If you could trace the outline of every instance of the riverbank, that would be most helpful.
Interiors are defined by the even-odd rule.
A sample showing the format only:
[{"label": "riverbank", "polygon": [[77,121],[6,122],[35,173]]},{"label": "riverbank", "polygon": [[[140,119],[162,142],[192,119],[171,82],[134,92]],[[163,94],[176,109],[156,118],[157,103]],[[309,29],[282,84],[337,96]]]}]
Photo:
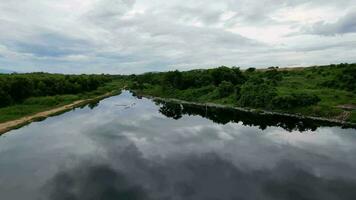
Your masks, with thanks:
[{"label": "riverbank", "polygon": [[203,103],[188,101],[178,99],[174,98],[165,98],[148,95],[143,94],[134,92],[136,95],[155,100],[180,104],[184,104],[197,106],[204,107],[210,107],[227,109],[231,109],[244,112],[252,113],[256,113],[263,116],[264,115],[277,115],[281,117],[290,117],[302,120],[313,120],[322,122],[326,122],[335,125],[339,125],[345,127],[347,127],[356,128],[356,123],[346,121],[337,119],[331,119],[323,117],[305,116],[307,115],[294,114],[264,110],[259,109],[247,108],[233,106],[229,105],[225,105],[206,102],[208,103]]},{"label": "riverbank", "polygon": [[299,116],[308,116],[335,121],[356,123],[356,64],[338,64],[340,65],[318,66],[285,70],[279,70],[279,68],[270,68],[262,70],[257,70],[253,68],[243,71],[238,68],[229,68],[224,66],[212,69],[205,69],[186,71],[182,72],[176,71],[157,73],[148,73],[136,76],[130,76],[126,78],[129,88],[146,95],[154,96],[164,98],[170,98],[206,104],[207,102],[236,107],[270,111],[277,113],[284,113]]},{"label": "riverbank", "polygon": [[23,117],[19,119],[9,121],[2,123],[0,123],[0,135],[1,135],[11,130],[24,126],[28,124],[36,121],[40,121],[49,117],[63,113],[78,107],[80,107],[93,102],[96,102],[109,97],[112,96],[116,95],[119,93],[117,91],[113,91],[107,93],[103,95],[98,96],[94,98],[79,100],[69,104],[41,112]]}]

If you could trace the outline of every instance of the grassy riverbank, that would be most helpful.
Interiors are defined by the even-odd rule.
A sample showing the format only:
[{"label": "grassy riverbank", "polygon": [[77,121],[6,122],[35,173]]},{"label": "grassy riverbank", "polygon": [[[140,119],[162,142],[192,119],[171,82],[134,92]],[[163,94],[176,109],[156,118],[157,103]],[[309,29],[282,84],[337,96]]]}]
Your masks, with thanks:
[{"label": "grassy riverbank", "polygon": [[319,66],[304,68],[286,69],[272,68],[261,70],[257,70],[252,68],[242,71],[237,68],[232,68],[222,67],[214,69],[204,70],[195,70],[184,72],[147,73],[139,76],[130,76],[125,79],[129,83],[130,88],[142,94],[160,97],[173,98],[194,102],[207,103],[212,103],[280,112],[332,119],[356,123],[356,64],[341,64],[339,65]]},{"label": "grassy riverbank", "polygon": [[65,95],[44,96],[36,97],[30,97],[24,100],[23,102],[14,104],[6,107],[0,108],[0,123],[6,122],[19,119],[23,117],[32,115],[38,113],[54,109],[67,105],[71,104],[78,101],[92,99],[106,94],[110,92],[116,91],[116,93],[119,93],[124,84],[121,80],[114,80],[109,82],[108,82],[99,87],[95,90],[88,92],[82,92],[77,94]]}]

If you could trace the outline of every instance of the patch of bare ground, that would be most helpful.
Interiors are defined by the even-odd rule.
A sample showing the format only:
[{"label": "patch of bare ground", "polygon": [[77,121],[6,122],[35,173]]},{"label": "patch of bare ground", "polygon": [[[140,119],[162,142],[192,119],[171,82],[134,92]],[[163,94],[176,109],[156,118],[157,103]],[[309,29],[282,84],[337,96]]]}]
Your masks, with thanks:
[{"label": "patch of bare ground", "polygon": [[350,111],[344,111],[339,115],[334,118],[341,121],[345,121],[350,117],[351,113]]},{"label": "patch of bare ground", "polygon": [[345,110],[350,110],[348,111],[356,110],[356,105],[354,104],[346,104],[342,105],[339,105],[335,107]]}]

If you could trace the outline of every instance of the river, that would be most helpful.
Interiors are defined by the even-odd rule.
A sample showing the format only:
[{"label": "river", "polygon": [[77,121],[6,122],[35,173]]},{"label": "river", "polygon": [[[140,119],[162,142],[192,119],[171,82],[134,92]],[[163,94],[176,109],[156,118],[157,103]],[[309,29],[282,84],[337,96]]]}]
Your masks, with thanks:
[{"label": "river", "polygon": [[264,200],[339,199],[356,200],[356,130],[326,123],[301,120],[287,117],[262,116],[223,109],[201,107],[168,103],[133,96],[130,92],[124,91],[120,95],[108,98],[96,104],[88,105],[9,132],[0,137],[0,200],[86,200],[137,199],[172,200],[259,199]]}]

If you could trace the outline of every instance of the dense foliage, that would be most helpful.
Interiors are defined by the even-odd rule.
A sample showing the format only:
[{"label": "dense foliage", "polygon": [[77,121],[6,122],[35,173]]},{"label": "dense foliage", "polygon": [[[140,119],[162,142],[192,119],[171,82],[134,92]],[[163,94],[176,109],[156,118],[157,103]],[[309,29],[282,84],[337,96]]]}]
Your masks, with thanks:
[{"label": "dense foliage", "polygon": [[[214,69],[183,71],[185,72],[175,71],[156,73],[148,73],[140,75],[133,75],[124,77],[129,84],[130,88],[142,93],[157,96],[182,99],[184,100],[202,102],[211,102],[246,107],[267,109],[274,110],[281,110],[294,113],[296,112],[311,115],[331,117],[342,114],[343,110],[337,107],[340,105],[347,104],[356,105],[356,64],[341,64],[337,65],[317,66],[305,68],[292,68],[281,69],[277,67],[272,67],[265,69],[260,69],[250,68],[243,71],[236,67],[231,68],[223,66]],[[356,121],[356,111],[352,111],[350,115]]]},{"label": "dense foliage", "polygon": [[241,91],[241,96],[239,100],[240,105],[246,107],[253,107],[258,108],[265,107],[269,107],[271,103],[271,100],[277,95],[276,90],[274,87],[264,82],[258,83],[250,82],[248,82],[242,86]]},{"label": "dense foliage", "polygon": [[[282,75],[277,69],[273,67],[262,73],[257,72],[253,67],[246,72],[241,71],[240,69],[235,67],[231,68],[222,66],[214,69],[202,70],[194,70],[186,72],[173,71],[162,73],[149,73],[137,76],[132,76],[129,78],[133,81],[130,88],[134,89],[143,90],[151,88],[157,85],[161,87],[163,93],[168,93],[175,90],[186,91],[186,99],[190,100],[189,95],[201,96],[209,93],[213,93],[212,96],[217,96],[214,98],[223,98],[231,96],[235,102],[242,106],[257,107],[265,107],[269,106],[272,100],[276,95],[276,90],[274,86],[277,82],[282,80]],[[190,90],[196,91],[191,93]],[[199,91],[203,91],[202,95]],[[211,91],[206,91],[207,89]]]},{"label": "dense foliage", "polygon": [[107,76],[103,75],[63,75],[57,74],[35,73],[29,74],[22,74],[0,75],[0,107],[2,107],[21,102],[27,98],[31,97],[44,96],[48,96],[66,94],[75,94],[92,91],[97,89],[98,87],[111,80],[111,78]]},{"label": "dense foliage", "polygon": [[231,82],[223,81],[219,84],[218,90],[219,96],[222,97],[226,97],[232,94],[234,90],[235,89],[233,84]]},{"label": "dense foliage", "polygon": [[[356,64],[341,64],[337,66],[334,66],[338,68],[341,69],[337,71],[332,78],[325,81],[321,84],[321,85],[326,87],[344,89],[350,91],[356,92]],[[322,71],[318,71],[318,73],[323,73],[324,76],[330,74],[324,73]]]}]

